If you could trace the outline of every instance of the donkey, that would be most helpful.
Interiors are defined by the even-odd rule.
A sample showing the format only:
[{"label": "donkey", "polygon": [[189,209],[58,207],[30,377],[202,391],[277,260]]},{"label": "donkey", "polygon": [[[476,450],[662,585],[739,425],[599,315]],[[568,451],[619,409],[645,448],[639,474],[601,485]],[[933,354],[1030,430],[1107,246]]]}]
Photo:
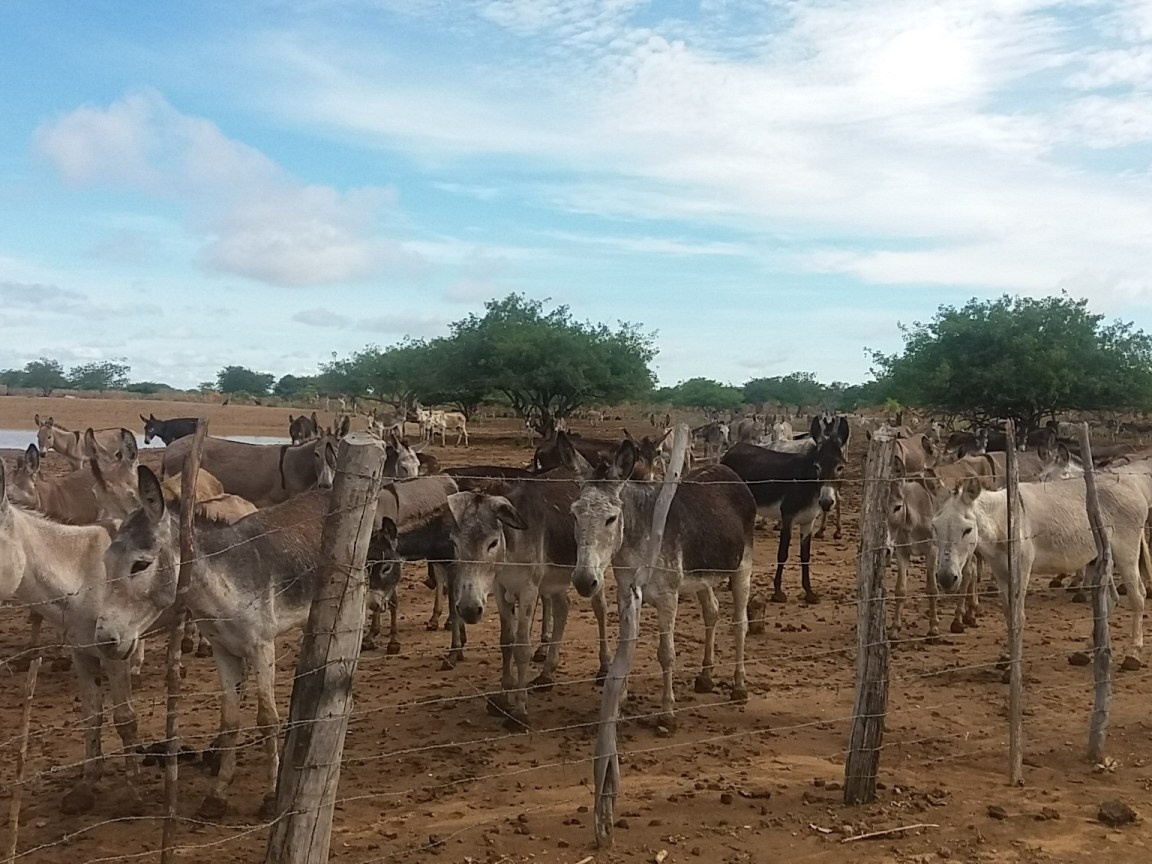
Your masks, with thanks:
[{"label": "donkey", "polygon": [[138,774],[134,751],[137,740],[137,722],[131,706],[131,666],[133,651],[116,658],[105,658],[99,649],[96,622],[103,605],[104,566],[101,558],[111,542],[110,525],[75,526],[58,523],[8,502],[5,473],[0,462],[0,602],[11,599],[29,607],[37,616],[48,619],[62,634],[72,650],[73,666],[76,672],[86,751],[81,777],[64,798],[60,808],[68,815],[89,811],[95,803],[94,788],[102,776],[104,764],[101,741],[103,698],[100,682],[102,675],[107,681],[113,704],[113,722],[124,745],[129,790],[135,801],[132,809],[139,809],[140,799],[136,786]]},{"label": "donkey", "polygon": [[140,418],[144,423],[144,444],[150,444],[154,438],[160,438],[166,446],[181,438],[194,435],[199,420],[194,417],[187,417],[164,420],[156,418],[151,412],[147,419],[140,413]]},{"label": "donkey", "polygon": [[[330,435],[301,445],[256,445],[209,437],[204,440],[202,466],[218,478],[227,492],[248,500],[258,507],[265,507],[282,502],[314,487],[330,489],[334,478],[337,441]],[[183,438],[168,447],[162,461],[163,474],[169,476],[178,475],[191,448],[192,438]]]},{"label": "donkey", "polygon": [[[66,458],[73,470],[78,470],[84,467],[87,457],[84,450],[83,435],[78,431],[72,431],[54,422],[52,416],[42,421],[37,413],[34,418],[37,428],[37,444],[41,458],[48,456],[48,451],[54,449]],[[97,443],[106,450],[112,451],[120,444],[121,428],[112,428],[93,431]]]},{"label": "donkey", "polygon": [[[231,525],[204,523],[198,527],[196,570],[183,600],[211,643],[220,681],[221,719],[216,745],[220,755],[219,773],[198,811],[203,819],[219,819],[227,810],[226,792],[235,773],[241,687],[248,671],[254,673],[258,703],[257,716],[268,761],[262,810],[267,815],[274,804],[279,760],[277,739],[279,720],[275,697],[275,638],[304,624],[319,584],[321,532],[331,504],[327,490],[313,490],[259,511]],[[175,602],[177,573],[180,561],[178,514],[165,505],[160,482],[148,467],[139,468],[141,507],[124,521],[104,554],[106,577],[103,602],[96,623],[96,640],[108,658],[123,659]]]},{"label": "donkey", "polygon": [[290,440],[294,446],[320,437],[320,425],[315,410],[310,416],[300,415],[296,417],[290,414],[288,415]]},{"label": "donkey", "polygon": [[731,444],[730,435],[730,428],[728,424],[720,420],[716,420],[691,430],[693,442],[699,442],[703,444],[705,460],[720,457]]},{"label": "donkey", "polygon": [[[1085,504],[1085,485],[1074,480],[1020,484],[1021,513],[1020,586],[1022,602],[1031,573],[1053,575],[1079,570],[1095,560],[1097,552]],[[964,566],[974,553],[978,553],[992,572],[1000,591],[1007,620],[1008,612],[1008,580],[1007,498],[1004,490],[986,491],[978,478],[966,480],[945,501],[932,522],[936,545],[936,580],[943,591],[956,591]],[[1144,604],[1142,573],[1148,571],[1147,550],[1143,529],[1150,510],[1144,494],[1119,476],[1114,481],[1097,484],[1103,518],[1110,527],[1116,573],[1128,591],[1128,600],[1133,616],[1129,645],[1125,649],[1122,670],[1141,669],[1140,653],[1143,645],[1142,619]]]},{"label": "donkey", "polygon": [[[756,502],[738,475],[724,465],[707,465],[685,475],[671,502],[662,543],[655,566],[643,588],[643,600],[657,608],[659,635],[658,657],[664,674],[660,722],[670,728],[675,725],[673,682],[675,658],[674,626],[680,594],[696,594],[705,624],[704,656],[694,689],[700,693],[712,692],[716,624],[720,615],[714,588],[727,582],[733,594],[732,621],[735,644],[735,663],[732,699],[739,702],[747,699],[744,655],[752,561]],[[601,595],[607,567],[611,564],[617,583],[618,601],[622,607],[637,570],[648,563],[644,558],[660,486],[630,481],[636,458],[635,445],[627,439],[619,445],[610,464],[593,467],[573,449],[566,456],[580,477],[580,495],[571,508],[575,516],[577,559],[571,582],[582,597]]]},{"label": "donkey", "polygon": [[802,582],[806,603],[819,603],[819,595],[812,590],[810,578],[811,536],[814,522],[821,511],[828,512],[836,505],[837,495],[834,484],[843,475],[844,463],[843,449],[849,438],[848,420],[843,417],[836,421],[834,433],[826,436],[821,418],[813,417],[810,435],[823,439],[806,453],[782,453],[747,444],[737,444],[720,459],[722,464],[732,469],[748,486],[762,515],[779,515],[781,528],[772,602],[782,603],[788,600],[782,589],[783,571],[788,558],[792,524],[799,526]]},{"label": "donkey", "polygon": [[[577,558],[572,507],[580,494],[573,474],[563,468],[544,477],[508,481],[487,491],[461,492],[448,497],[451,537],[457,558],[450,566],[450,584],[456,588],[456,615],[467,624],[476,624],[482,617],[488,596],[495,592],[499,612],[502,667],[500,696],[488,700],[492,713],[506,718],[506,726],[516,729],[527,728],[527,688],[552,689],[569,608],[568,592]],[[549,597],[553,628],[540,675],[529,684],[528,677],[531,654],[531,626],[538,597]],[[608,660],[605,602],[598,593],[591,599],[598,626],[600,666],[597,681],[606,676]]]},{"label": "donkey", "polygon": [[138,505],[135,473],[138,453],[135,436],[128,429],[122,429],[119,446],[113,453],[105,452],[96,442],[93,430],[88,429],[82,443],[88,470],[76,471],[59,478],[45,479],[40,476],[41,457],[36,445],[29,445],[23,456],[18,458],[9,487],[9,494],[13,501],[27,508],[39,511],[55,521],[76,525],[85,525],[108,519],[122,519]]}]

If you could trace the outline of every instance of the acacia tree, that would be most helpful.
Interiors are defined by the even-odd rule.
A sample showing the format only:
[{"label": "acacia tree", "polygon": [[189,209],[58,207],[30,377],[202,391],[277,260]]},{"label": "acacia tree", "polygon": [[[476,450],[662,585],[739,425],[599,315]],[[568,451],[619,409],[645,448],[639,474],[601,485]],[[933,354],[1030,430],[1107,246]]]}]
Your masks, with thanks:
[{"label": "acacia tree", "polygon": [[318,379],[321,385],[333,390],[357,396],[370,396],[393,405],[402,416],[407,416],[419,400],[427,400],[434,390],[434,371],[431,365],[428,344],[417,340],[406,340],[398,344],[384,348],[372,345],[345,359],[335,359],[324,367]]},{"label": "acacia tree", "polygon": [[27,362],[23,369],[10,369],[0,372],[0,382],[11,386],[37,389],[45,396],[50,395],[52,391],[67,386],[67,379],[62,365],[54,359],[42,357],[37,360]]},{"label": "acacia tree", "polygon": [[905,403],[964,417],[976,425],[1000,418],[1011,418],[1024,431],[1036,428],[1044,417],[1068,410],[1104,411],[1145,410],[1152,404],[1152,339],[1128,322],[1105,323],[1103,316],[1089,313],[1086,301],[1063,296],[1037,299],[1005,296],[990,301],[971,300],[962,307],[941,306],[931,322],[901,326],[905,345],[902,354],[873,353],[874,371],[885,383],[885,391]]},{"label": "acacia tree", "polygon": [[123,362],[109,361],[97,361],[77,366],[71,369],[68,375],[68,383],[70,387],[80,390],[93,391],[100,391],[114,389],[122,389],[127,385],[130,366]]},{"label": "acacia tree", "polygon": [[230,365],[220,370],[217,375],[216,389],[223,394],[239,394],[244,393],[256,396],[263,396],[267,394],[276,378],[270,373],[256,372],[246,367],[234,365]]},{"label": "acacia tree", "polygon": [[696,377],[679,383],[671,387],[660,388],[654,395],[654,400],[660,403],[687,408],[696,408],[706,410],[739,410],[744,402],[744,398],[741,389],[708,378]]},{"label": "acacia tree", "polygon": [[451,325],[449,339],[457,345],[461,373],[475,392],[501,393],[520,416],[527,418],[541,435],[551,435],[557,421],[587,403],[617,403],[648,394],[654,383],[649,364],[655,355],[652,335],[642,333],[635,325],[620,323],[616,328],[574,320],[567,305],[545,312],[544,303],[515,293],[486,303],[484,316],[472,315]]},{"label": "acacia tree", "polygon": [[818,381],[812,372],[794,372],[783,376],[752,379],[745,383],[742,389],[744,400],[750,404],[774,404],[782,407],[794,407],[798,415],[807,406],[824,406],[829,399],[829,388]]}]

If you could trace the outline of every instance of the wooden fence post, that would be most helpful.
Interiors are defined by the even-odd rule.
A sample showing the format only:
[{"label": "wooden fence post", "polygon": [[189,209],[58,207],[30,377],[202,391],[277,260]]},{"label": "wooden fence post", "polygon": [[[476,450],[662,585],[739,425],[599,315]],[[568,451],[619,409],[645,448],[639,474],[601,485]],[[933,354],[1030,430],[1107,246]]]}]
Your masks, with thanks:
[{"label": "wooden fence post", "polygon": [[612,839],[614,802],[619,789],[620,772],[616,733],[622,695],[633,660],[639,629],[639,619],[642,603],[642,590],[660,553],[668,512],[683,472],[684,459],[691,439],[691,432],[685,424],[675,426],[670,460],[654,511],[645,566],[638,568],[630,582],[617,573],[619,619],[618,644],[604,684],[593,768],[595,788],[594,829],[598,846],[610,846]]},{"label": "wooden fence post", "polygon": [[1088,749],[1088,759],[1097,763],[1103,758],[1109,720],[1112,682],[1111,673],[1112,655],[1109,620],[1114,601],[1113,560],[1110,538],[1103,521],[1098,496],[1088,425],[1082,422],[1078,431],[1086,488],[1086,506],[1098,554],[1088,576],[1093,615],[1093,650],[1094,704],[1091,716]]},{"label": "wooden fence post", "polygon": [[352,681],[360,651],[364,622],[366,587],[365,564],[380,490],[385,452],[380,442],[369,434],[355,433],[340,441],[336,475],[322,537],[320,559],[323,570],[302,639],[277,790],[277,819],[271,830],[265,855],[265,864],[328,864],[334,806],[340,773],[344,740],[352,705]]},{"label": "wooden fence post", "polygon": [[[11,795],[9,811],[9,839],[7,853],[5,860],[11,864],[17,860],[18,838],[30,726],[31,712],[38,674],[42,661],[41,651],[37,647],[26,674],[21,720],[21,732],[20,743],[16,758],[15,775],[11,789]],[[0,488],[0,495],[6,494]]]},{"label": "wooden fence post", "polygon": [[858,626],[857,686],[848,753],[845,767],[844,802],[847,806],[874,802],[888,699],[888,676],[890,653],[886,627],[885,578],[889,563],[888,532],[887,520],[891,488],[894,447],[893,433],[881,427],[872,437],[867,458],[863,494],[857,581]]},{"label": "wooden fence post", "polygon": [[1014,423],[1009,419],[1006,424],[1006,477],[1008,556],[1008,638],[1009,660],[1009,778],[1012,785],[1023,785],[1023,707],[1022,676],[1024,597],[1022,592],[1021,537],[1021,515],[1019,489],[1019,476]]},{"label": "wooden fence post", "polygon": [[166,750],[164,783],[166,807],[166,814],[162,829],[161,864],[171,864],[173,859],[178,801],[178,706],[181,690],[180,666],[181,662],[181,644],[185,613],[184,596],[195,566],[196,553],[195,534],[195,491],[208,425],[207,419],[201,417],[197,422],[191,449],[184,463],[181,478],[181,499],[179,529],[180,561],[173,618],[168,635],[166,680],[167,689],[166,708]]}]

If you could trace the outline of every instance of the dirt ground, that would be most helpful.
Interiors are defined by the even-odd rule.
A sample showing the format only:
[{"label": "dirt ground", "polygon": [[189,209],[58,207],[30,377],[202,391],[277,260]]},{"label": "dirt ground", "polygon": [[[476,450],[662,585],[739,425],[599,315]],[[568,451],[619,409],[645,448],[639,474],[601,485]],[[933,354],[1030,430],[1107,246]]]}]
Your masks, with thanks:
[{"label": "dirt ground", "polygon": [[[484,862],[822,862],[1005,862],[1074,861],[1147,862],[1152,859],[1152,747],[1147,672],[1117,673],[1106,766],[1092,766],[1084,758],[1092,690],[1090,669],[1070,667],[1067,657],[1091,631],[1088,608],[1037,582],[1028,599],[1025,787],[1007,785],[1006,687],[993,666],[1004,625],[987,600],[979,628],[927,644],[923,604],[912,602],[905,641],[894,647],[879,800],[868,807],[843,807],[840,788],[852,704],[856,640],[853,598],[862,435],[850,447],[843,539],[815,541],[813,579],[824,600],[814,607],[799,602],[799,565],[790,561],[784,578],[789,604],[768,606],[765,634],[748,638],[749,703],[729,702],[732,647],[727,629],[719,629],[717,692],[700,696],[691,691],[701,649],[702,626],[695,602],[683,603],[677,629],[679,726],[671,733],[635,719],[621,727],[622,781],[614,849],[597,851],[592,837],[591,763],[598,712],[594,620],[587,602],[575,602],[555,690],[530,696],[530,734],[510,734],[486,713],[483,696],[499,684],[496,616],[471,629],[466,660],[451,672],[439,669],[448,634],[424,629],[432,598],[413,566],[401,588],[402,654],[365,653],[356,676],[356,705],[345,748],[331,859],[348,864],[403,861]],[[143,768],[148,810],[143,818],[127,818],[121,764],[109,765],[94,812],[73,818],[57,809],[82,755],[71,674],[45,664],[35,697],[18,861],[56,863],[158,859],[163,807],[161,769]],[[242,748],[230,814],[216,825],[193,819],[210,778],[198,765],[183,766],[179,861],[262,861],[266,830],[257,818],[265,763],[259,747]],[[0,427],[25,427],[36,410],[69,425],[139,425],[136,403],[0,399]],[[189,657],[180,725],[189,745],[203,746],[214,732],[217,685],[212,660]],[[435,448],[444,465],[526,462],[529,450],[512,446],[512,424],[480,424],[470,449]],[[0,798],[9,798],[24,676],[0,664]],[[160,739],[164,720],[163,648],[157,641],[135,686],[144,739]],[[288,410],[209,406],[213,431],[222,434],[283,434]],[[643,715],[658,710],[660,678],[653,638],[641,639],[626,714]],[[28,626],[19,610],[0,610],[0,662],[22,651]],[[754,585],[764,591],[774,570],[777,533],[771,528],[758,531]],[[1140,814],[1136,826],[1109,828],[1095,820],[1101,802],[1122,799]],[[279,681],[292,680],[297,635],[280,645]],[[915,825],[906,832],[841,844],[845,836]],[[143,403],[159,416],[193,413],[188,406]],[[1125,633],[1130,619],[1124,607],[1114,618],[1116,633]],[[245,723],[255,724],[254,698],[245,699]],[[286,716],[291,687],[281,684],[282,717]],[[105,749],[114,752],[119,740],[106,726]],[[654,617],[646,608],[641,627],[650,638]]]}]

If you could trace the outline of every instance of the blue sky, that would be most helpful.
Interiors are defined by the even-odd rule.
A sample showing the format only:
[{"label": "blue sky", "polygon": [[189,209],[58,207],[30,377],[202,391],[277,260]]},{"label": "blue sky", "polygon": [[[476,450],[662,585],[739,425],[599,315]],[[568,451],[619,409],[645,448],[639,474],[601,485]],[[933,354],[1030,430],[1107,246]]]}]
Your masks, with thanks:
[{"label": "blue sky", "polygon": [[436,334],[492,297],[516,291],[569,304],[580,319],[637,321],[659,332],[658,374],[664,384],[701,374],[731,381],[808,369],[825,380],[867,377],[866,347],[894,350],[900,343],[897,322],[928,318],[940,304],[1007,293],[1088,296],[1095,310],[1152,327],[1152,1],[1038,0],[694,0],[301,0],[193,3],[0,1],[0,369],[46,354],[69,364],[126,357],[135,377],[191,386],[232,362],[282,374],[311,372],[332,353]]}]

